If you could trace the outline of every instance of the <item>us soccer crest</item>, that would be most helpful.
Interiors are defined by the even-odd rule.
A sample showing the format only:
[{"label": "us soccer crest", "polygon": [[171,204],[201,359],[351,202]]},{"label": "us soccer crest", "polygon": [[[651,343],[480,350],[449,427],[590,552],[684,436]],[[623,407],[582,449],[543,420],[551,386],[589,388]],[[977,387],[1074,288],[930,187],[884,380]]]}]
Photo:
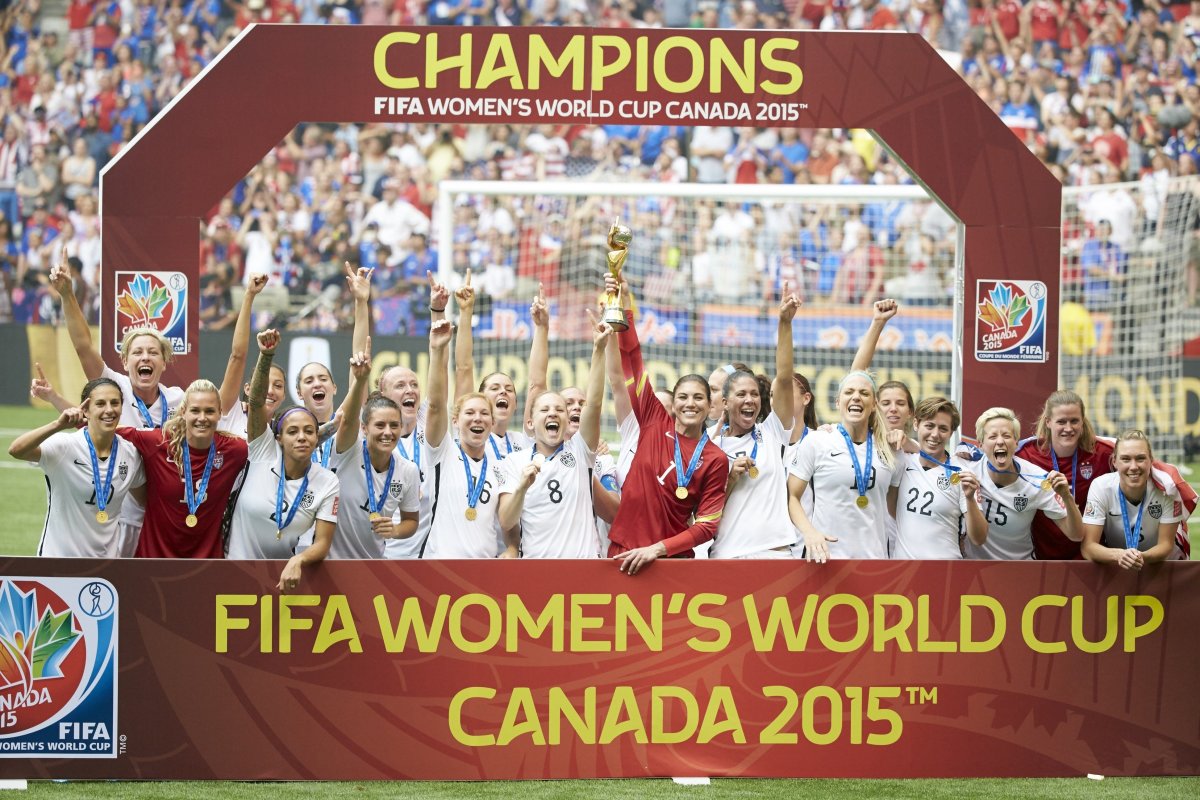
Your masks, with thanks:
[{"label": "us soccer crest", "polygon": [[396,498],[400,496],[402,489],[402,483],[398,481],[391,481],[389,488],[389,493],[391,497]]},{"label": "us soccer crest", "polygon": [[308,510],[312,505],[315,499],[315,497],[312,491],[306,491],[301,500],[300,505],[301,509]]},{"label": "us soccer crest", "polygon": [[1094,472],[1093,465],[1089,463],[1086,463],[1080,466],[1080,474],[1083,479],[1090,480],[1093,476]]},{"label": "us soccer crest", "polygon": [[1046,337],[1047,287],[1042,281],[977,280],[976,310],[975,357],[977,361],[1022,362],[1045,362],[1047,358]]},{"label": "us soccer crest", "polygon": [[563,466],[569,468],[573,468],[575,465],[575,460],[572,453],[564,451],[559,459]]},{"label": "us soccer crest", "polygon": [[123,461],[118,465],[118,475],[120,480],[123,481],[127,478],[128,474],[128,463]]},{"label": "us soccer crest", "polygon": [[185,354],[189,351],[187,327],[188,279],[182,272],[119,272],[115,273],[115,306],[114,347],[119,352],[124,335],[133,328],[148,327],[158,331],[167,339],[175,356]]},{"label": "us soccer crest", "polygon": [[1163,509],[1162,505],[1157,501],[1153,501],[1148,507],[1148,512],[1153,519],[1160,519],[1162,515]]},{"label": "us soccer crest", "polygon": [[99,578],[60,578],[14,577],[0,580],[0,757],[115,758],[118,753],[116,744],[117,594],[113,585]]},{"label": "us soccer crest", "polygon": [[1014,498],[1014,508],[1018,513],[1026,510],[1028,503],[1028,498],[1023,495],[1019,495]]},{"label": "us soccer crest", "polygon": [[223,453],[218,451],[214,454],[213,465],[213,470],[220,469],[223,464]]},{"label": "us soccer crest", "polygon": [[936,479],[936,484],[939,489],[944,490],[948,490],[951,486],[951,481],[945,474],[941,474]]}]

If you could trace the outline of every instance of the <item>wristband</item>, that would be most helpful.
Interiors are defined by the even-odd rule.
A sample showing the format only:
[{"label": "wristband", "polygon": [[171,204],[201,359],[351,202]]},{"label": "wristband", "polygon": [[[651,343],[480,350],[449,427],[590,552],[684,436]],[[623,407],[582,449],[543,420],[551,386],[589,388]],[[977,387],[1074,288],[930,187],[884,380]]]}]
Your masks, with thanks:
[{"label": "wristband", "polygon": [[446,309],[446,306],[441,309],[437,309],[430,305],[429,308],[430,311],[436,313],[444,313]]}]

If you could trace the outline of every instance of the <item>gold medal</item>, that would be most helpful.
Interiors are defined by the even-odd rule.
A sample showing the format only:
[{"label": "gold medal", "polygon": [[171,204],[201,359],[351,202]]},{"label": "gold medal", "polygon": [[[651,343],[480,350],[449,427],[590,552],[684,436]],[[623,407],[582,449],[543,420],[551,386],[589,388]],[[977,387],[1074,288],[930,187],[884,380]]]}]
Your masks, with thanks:
[{"label": "gold medal", "polygon": [[687,498],[689,493],[687,487],[680,486],[675,490],[675,494],[677,498],[682,500]]},{"label": "gold medal", "polygon": [[953,472],[949,479],[951,484],[957,484],[961,482],[961,474],[957,472]]},{"label": "gold medal", "polygon": [[472,521],[476,520],[477,516],[477,509],[469,507],[465,511],[465,516],[468,521]]},{"label": "gold medal", "polygon": [[748,474],[751,479],[756,479],[759,475],[759,469],[755,466],[751,466],[748,470]]},{"label": "gold medal", "polygon": [[108,513],[104,510],[100,510],[96,512],[95,517],[97,522],[102,524],[107,522],[109,519]]},{"label": "gold medal", "polygon": [[1052,487],[1052,483],[1050,479],[1046,477],[1041,483],[1041,488],[1045,490],[1050,490]]},{"label": "gold medal", "polygon": [[281,540],[283,531],[280,529],[281,530],[277,530],[277,534],[276,537],[277,541]]},{"label": "gold medal", "polygon": [[860,509],[864,509],[868,507],[869,501],[866,495],[860,495],[856,500],[856,504]]},{"label": "gold medal", "polygon": [[192,528],[196,527],[198,523],[198,517],[194,514],[189,514],[185,519],[185,523],[187,527]]},{"label": "gold medal", "polygon": [[368,516],[369,520],[373,522],[381,518],[381,513],[372,511],[374,512],[370,512]]}]

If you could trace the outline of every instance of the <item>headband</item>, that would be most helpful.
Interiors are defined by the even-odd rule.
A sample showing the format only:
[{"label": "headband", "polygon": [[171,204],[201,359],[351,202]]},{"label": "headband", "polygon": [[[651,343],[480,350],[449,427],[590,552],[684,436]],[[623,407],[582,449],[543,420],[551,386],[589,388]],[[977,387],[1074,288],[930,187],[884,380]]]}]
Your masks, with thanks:
[{"label": "headband", "polygon": [[720,368],[725,372],[727,376],[731,375],[738,370],[731,364],[726,364]]},{"label": "headband", "polygon": [[305,407],[301,406],[293,406],[287,410],[277,418],[274,427],[274,433],[278,436],[281,432],[282,425],[287,416],[294,412],[301,412],[310,414],[316,423],[317,421],[314,414]]},{"label": "headband", "polygon": [[838,387],[839,393],[844,386],[847,380],[855,376],[861,376],[866,378],[869,382],[872,388],[872,390],[878,393],[878,387],[875,378],[868,372],[861,370],[854,370],[848,373],[840,380]]}]

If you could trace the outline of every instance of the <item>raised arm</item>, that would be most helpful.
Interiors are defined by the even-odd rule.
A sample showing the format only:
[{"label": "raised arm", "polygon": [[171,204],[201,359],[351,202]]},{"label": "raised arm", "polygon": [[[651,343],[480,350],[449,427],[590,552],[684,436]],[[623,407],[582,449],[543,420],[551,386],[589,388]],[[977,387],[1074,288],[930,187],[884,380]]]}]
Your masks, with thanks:
[{"label": "raised arm", "polygon": [[44,401],[60,413],[73,405],[58,393],[47,379],[39,362],[35,362],[36,378],[31,379],[30,394],[32,398]]},{"label": "raised arm", "polygon": [[55,433],[76,429],[86,423],[86,413],[90,398],[77,407],[71,407],[61,412],[57,419],[31,431],[20,435],[11,443],[8,452],[11,458],[35,463],[41,460],[41,444]]},{"label": "raised arm", "polygon": [[891,299],[884,299],[875,302],[872,322],[857,351],[851,367],[849,371],[864,371],[869,369],[873,359],[878,341],[883,330],[887,323],[898,311],[898,303]]},{"label": "raised arm", "polygon": [[454,292],[454,297],[460,311],[459,326],[455,346],[454,360],[455,366],[455,400],[467,393],[474,391],[473,337],[472,323],[474,298],[474,290],[471,284],[471,272],[468,268],[464,285]]},{"label": "raised arm", "polygon": [[371,280],[373,269],[360,267],[356,271],[349,262],[345,262],[345,266],[347,282],[355,302],[354,309],[354,322],[352,338],[352,352],[358,353],[368,349],[366,344],[370,334],[370,306]]},{"label": "raised arm", "polygon": [[772,386],[771,407],[785,430],[792,429],[794,422],[794,396],[793,319],[801,304],[799,297],[789,291],[789,284],[785,281],[783,285],[778,320],[776,356],[775,361],[776,372]]},{"label": "raised arm", "polygon": [[431,327],[429,338],[430,353],[426,386],[426,393],[428,404],[425,432],[427,445],[432,449],[440,446],[447,432],[448,426],[448,410],[447,406],[448,384],[447,374],[449,345],[453,328],[449,322],[444,319],[434,323]]},{"label": "raised arm", "polygon": [[531,318],[534,326],[529,359],[528,370],[529,377],[523,419],[523,430],[527,432],[531,427],[533,400],[548,389],[548,331],[549,321],[548,306],[545,299],[543,285],[539,283],[538,293],[534,296],[530,309]]},{"label": "raised arm", "polygon": [[586,401],[581,415],[580,430],[589,449],[595,451],[599,444],[602,406],[604,391],[605,354],[613,331],[609,325],[599,321],[589,307],[588,315],[593,327],[593,352],[586,390]]},{"label": "raised arm", "polygon": [[49,278],[51,284],[61,297],[62,309],[71,341],[86,377],[90,380],[100,377],[105,367],[103,359],[93,343],[91,332],[84,314],[73,291],[73,284],[67,264],[66,248],[65,243],[60,251],[59,261],[51,270]]},{"label": "raised arm", "polygon": [[368,335],[365,344],[365,350],[354,353],[350,360],[351,384],[350,389],[339,410],[343,420],[336,433],[334,448],[337,453],[346,452],[358,439],[360,428],[359,417],[368,389],[371,364],[371,339]]},{"label": "raised arm", "polygon": [[[606,351],[606,368],[607,378],[612,392],[616,419],[618,426],[632,413],[632,405],[626,388],[625,377],[622,364],[622,357],[620,348],[608,347]],[[627,284],[622,280],[621,296],[627,319],[632,326],[631,302],[631,295],[626,289]]]},{"label": "raised arm", "polygon": [[[633,412],[641,425],[647,420],[656,418],[665,424],[671,424],[670,417],[655,396],[654,388],[644,367],[639,341],[631,309],[625,308],[627,329],[618,333],[618,341],[620,350],[625,387]],[[617,291],[617,286],[610,275],[605,275],[606,291],[613,292]]]},{"label": "raised arm", "polygon": [[251,315],[254,299],[266,285],[269,276],[263,274],[252,274],[247,285],[235,326],[229,361],[219,390],[222,414],[227,414],[239,400],[244,371],[249,347]]},{"label": "raised arm", "polygon": [[259,354],[252,377],[248,398],[247,440],[254,441],[266,429],[268,422],[265,405],[267,390],[270,380],[270,372],[274,354],[280,339],[278,332],[272,329],[258,332],[257,339]]}]

